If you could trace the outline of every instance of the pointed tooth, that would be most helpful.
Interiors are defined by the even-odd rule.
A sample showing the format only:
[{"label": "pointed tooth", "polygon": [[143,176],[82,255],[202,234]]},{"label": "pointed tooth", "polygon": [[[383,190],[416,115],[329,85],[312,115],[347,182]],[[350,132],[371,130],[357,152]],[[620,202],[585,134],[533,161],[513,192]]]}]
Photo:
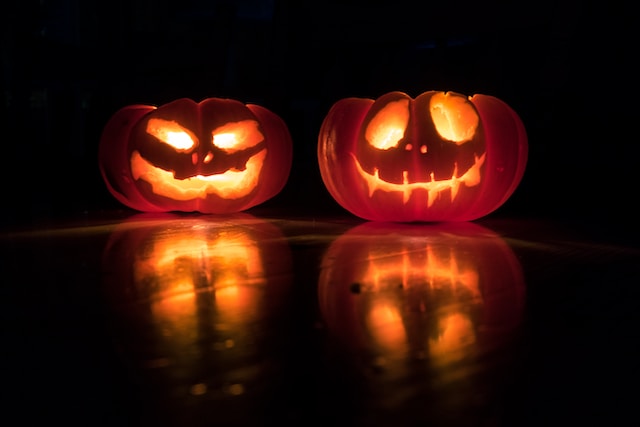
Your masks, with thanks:
[{"label": "pointed tooth", "polygon": [[451,186],[451,202],[453,202],[457,196],[460,185],[458,181],[456,180],[455,179]]},{"label": "pointed tooth", "polygon": [[378,169],[374,169],[374,179],[367,179],[368,188],[369,192],[369,197],[371,198],[376,189],[378,180]]},{"label": "pointed tooth", "polygon": [[403,171],[403,204],[405,204],[409,201],[411,194],[412,190],[408,185],[408,171]]},{"label": "pointed tooth", "polygon": [[[427,207],[431,207],[435,201],[436,198],[440,191],[436,188],[432,190],[428,190],[427,201]],[[430,180],[431,182],[435,182],[435,176],[434,172],[430,172]]]},{"label": "pointed tooth", "polygon": [[436,190],[432,191],[428,191],[427,202],[427,207],[431,207],[435,201],[436,198],[438,194],[438,191]]}]

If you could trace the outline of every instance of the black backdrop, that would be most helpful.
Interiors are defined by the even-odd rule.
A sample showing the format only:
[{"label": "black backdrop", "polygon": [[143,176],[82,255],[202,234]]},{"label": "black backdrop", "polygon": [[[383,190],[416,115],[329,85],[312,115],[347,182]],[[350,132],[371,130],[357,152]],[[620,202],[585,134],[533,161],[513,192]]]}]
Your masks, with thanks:
[{"label": "black backdrop", "polygon": [[121,0],[86,2],[76,0],[6,1],[2,9],[2,118],[8,131],[2,138],[4,165],[2,175],[3,224],[10,225],[122,208],[105,189],[97,169],[97,145],[103,125],[118,108],[135,103],[159,105],[184,96],[198,101],[208,97],[226,97],[260,104],[284,118],[294,139],[294,166],[286,189],[267,204],[285,212],[320,212],[324,209],[340,212],[320,181],[316,160],[317,134],[323,117],[334,102],[348,96],[376,97],[396,89],[414,96],[426,90],[451,90],[465,94],[484,93],[503,99],[521,115],[528,132],[530,148],[528,169],[519,189],[495,215],[515,215],[595,221],[600,228],[634,218],[637,141],[635,130],[636,109],[632,99],[637,77],[634,69],[634,14],[613,4],[573,1],[483,2],[379,1],[179,0]]}]

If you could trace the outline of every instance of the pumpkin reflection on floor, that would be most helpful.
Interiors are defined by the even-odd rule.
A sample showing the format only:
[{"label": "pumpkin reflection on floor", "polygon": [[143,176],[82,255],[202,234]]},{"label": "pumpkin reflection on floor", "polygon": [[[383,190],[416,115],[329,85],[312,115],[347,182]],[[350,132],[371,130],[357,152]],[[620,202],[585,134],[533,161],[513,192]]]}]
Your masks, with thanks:
[{"label": "pumpkin reflection on floor", "polygon": [[[430,405],[460,417],[461,405],[466,405],[487,391],[491,381],[481,385],[480,376],[494,374],[493,368],[484,362],[485,357],[500,346],[506,346],[517,333],[522,320],[525,300],[524,278],[519,262],[506,242],[490,230],[473,223],[454,223],[414,225],[371,222],[355,227],[336,239],[324,254],[319,280],[319,302],[322,315],[330,334],[362,370],[362,374],[372,393],[372,405],[379,410],[391,410],[410,405],[424,406],[425,416]],[[424,395],[425,390],[435,395],[431,402],[411,400]]]},{"label": "pumpkin reflection on floor", "polygon": [[230,397],[251,394],[256,382],[271,369],[263,354],[272,334],[273,322],[284,303],[291,280],[291,256],[289,247],[280,230],[275,225],[247,214],[237,214],[224,218],[182,215],[143,215],[119,225],[111,236],[104,253],[105,288],[115,316],[116,336],[121,338],[128,354],[133,354],[139,370],[150,372],[152,385],[154,376],[164,384],[169,383],[169,396],[162,397],[176,399],[226,400]]}]

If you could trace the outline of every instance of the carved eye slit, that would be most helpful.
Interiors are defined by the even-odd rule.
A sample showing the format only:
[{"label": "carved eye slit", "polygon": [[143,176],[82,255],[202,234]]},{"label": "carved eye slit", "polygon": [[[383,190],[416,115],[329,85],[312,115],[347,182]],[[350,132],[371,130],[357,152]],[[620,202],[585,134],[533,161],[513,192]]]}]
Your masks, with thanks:
[{"label": "carved eye slit", "polygon": [[429,111],[432,120],[439,135],[446,140],[460,145],[474,138],[479,121],[479,117],[473,105],[464,97],[445,93],[436,93],[431,97]]},{"label": "carved eye slit", "polygon": [[191,132],[174,121],[155,118],[151,118],[147,124],[146,132],[160,141],[172,147],[178,151],[190,151],[196,144],[197,139]]},{"label": "carved eye slit", "polygon": [[378,149],[385,150],[396,147],[403,138],[408,125],[410,113],[409,110],[409,101],[405,99],[397,101],[391,102],[382,108],[372,119],[366,129],[365,137],[369,144]]},{"label": "carved eye slit", "polygon": [[253,120],[244,120],[237,122],[229,123],[212,130],[212,141],[215,146],[226,152],[230,153],[252,147],[265,140],[263,134],[259,131],[257,122]]}]

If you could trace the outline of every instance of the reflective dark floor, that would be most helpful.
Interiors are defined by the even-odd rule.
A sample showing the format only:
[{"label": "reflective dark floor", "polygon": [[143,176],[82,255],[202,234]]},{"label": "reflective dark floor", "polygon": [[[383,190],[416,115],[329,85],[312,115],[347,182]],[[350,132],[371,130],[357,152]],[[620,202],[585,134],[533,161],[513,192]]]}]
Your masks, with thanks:
[{"label": "reflective dark floor", "polygon": [[119,211],[25,227],[2,233],[3,389],[3,412],[20,425],[60,424],[90,426],[224,426],[231,425],[469,426],[634,425],[638,378],[637,358],[640,251],[623,237],[612,238],[550,221],[497,217],[459,224],[396,225],[364,222],[348,215],[327,217],[282,217],[261,211],[224,217],[189,215],[145,215]]}]

